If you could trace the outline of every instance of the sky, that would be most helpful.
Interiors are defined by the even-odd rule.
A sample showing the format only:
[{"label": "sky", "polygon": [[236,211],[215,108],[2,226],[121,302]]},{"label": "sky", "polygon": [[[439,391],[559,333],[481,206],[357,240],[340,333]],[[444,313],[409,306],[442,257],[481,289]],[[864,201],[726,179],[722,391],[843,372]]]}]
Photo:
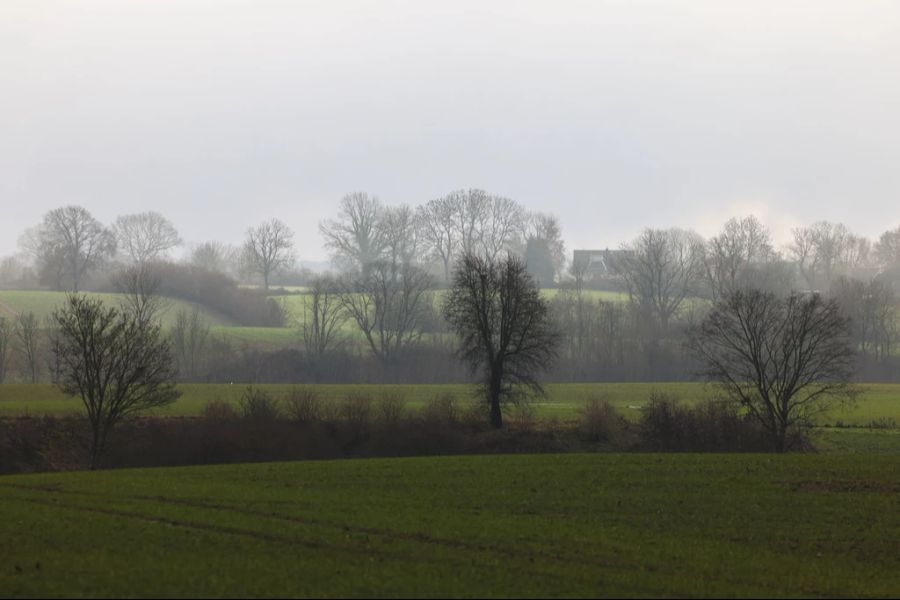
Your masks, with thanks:
[{"label": "sky", "polygon": [[292,227],[301,260],[326,259],[317,224],[335,215],[339,198],[351,191],[367,191],[389,204],[418,204],[460,188],[480,188],[559,216],[568,249],[617,247],[648,227],[681,226],[712,236],[729,217],[756,214],[783,244],[794,227],[822,219],[844,222],[856,233],[874,237],[900,222],[900,1],[694,1],[384,1],[0,0],[0,256],[16,252],[19,235],[52,208],[78,203],[109,225],[118,215],[155,210],[172,220],[188,244],[215,239],[238,244],[249,226],[276,217]]}]

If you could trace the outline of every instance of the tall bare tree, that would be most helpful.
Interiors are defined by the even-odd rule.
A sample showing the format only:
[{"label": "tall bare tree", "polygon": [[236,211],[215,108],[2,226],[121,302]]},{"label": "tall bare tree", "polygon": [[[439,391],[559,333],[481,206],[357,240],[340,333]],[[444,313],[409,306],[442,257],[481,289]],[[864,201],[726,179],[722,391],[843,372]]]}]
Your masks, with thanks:
[{"label": "tall bare tree", "polygon": [[210,333],[210,326],[201,316],[199,308],[195,306],[190,312],[183,309],[176,313],[175,322],[170,331],[171,340],[179,372],[180,379],[184,381],[194,381],[199,372]]},{"label": "tall bare tree", "polygon": [[67,206],[49,211],[45,216],[41,225],[23,238],[22,244],[35,258],[43,272],[51,273],[55,284],[59,287],[67,285],[74,291],[78,291],[83,278],[89,270],[98,266],[113,254],[116,246],[115,236],[81,206]]},{"label": "tall bare tree", "polygon": [[424,253],[433,259],[440,262],[443,268],[444,282],[449,284],[450,278],[450,271],[459,246],[459,240],[456,234],[455,212],[456,208],[451,197],[442,197],[428,202],[417,210],[417,221]]},{"label": "tall bare tree", "polygon": [[393,207],[387,207],[383,209],[379,225],[384,245],[384,257],[395,269],[415,263],[417,258],[418,240],[418,233],[415,212],[409,207],[405,205]]},{"label": "tall bare tree", "polygon": [[453,287],[448,292],[443,311],[445,318],[460,337],[460,355],[473,372],[480,375],[492,426],[502,428],[502,404],[520,398],[524,390],[543,393],[538,374],[552,364],[556,357],[559,335],[551,318],[548,304],[541,298],[539,289],[528,274],[524,261],[512,255],[498,261],[490,260],[474,255],[465,255],[455,271]]},{"label": "tall bare tree", "polygon": [[699,279],[702,273],[703,241],[696,233],[675,228],[666,230],[646,229],[636,240],[624,247],[626,253],[615,266],[625,281],[632,303],[651,309],[663,330],[667,330],[671,319],[677,312],[686,298],[697,291]]},{"label": "tall bare tree", "polygon": [[22,369],[27,379],[32,383],[38,383],[40,364],[40,323],[33,311],[19,313],[15,318],[14,333],[16,339],[18,352],[22,359]]},{"label": "tall bare tree", "polygon": [[335,262],[347,270],[361,272],[367,271],[369,265],[379,261],[384,257],[385,241],[381,225],[384,208],[378,198],[363,192],[354,192],[342,198],[337,219],[322,222],[319,227],[320,233],[324,237],[326,247],[331,251]]},{"label": "tall bare tree", "polygon": [[136,263],[120,270],[114,275],[113,280],[122,297],[127,309],[139,319],[146,322],[158,320],[162,311],[166,308],[166,302],[158,293],[162,280],[160,273],[151,263]]},{"label": "tall bare tree", "polygon": [[303,297],[303,314],[300,321],[300,332],[307,355],[315,357],[320,357],[326,354],[339,340],[340,328],[347,321],[348,316],[342,305],[337,282],[329,276],[324,276],[314,279]]},{"label": "tall bare tree", "polygon": [[159,213],[153,211],[121,216],[117,218],[113,226],[119,250],[125,253],[132,262],[141,265],[160,258],[173,248],[181,244],[181,239],[174,225]]},{"label": "tall bare tree", "polygon": [[900,264],[900,227],[884,232],[874,246],[874,255],[882,269],[896,269]]},{"label": "tall bare tree", "polygon": [[896,295],[891,287],[879,281],[865,282],[840,276],[832,287],[832,294],[851,321],[851,339],[855,348],[862,352],[883,360],[891,356],[894,342],[897,337],[897,325],[898,303]]},{"label": "tall bare tree", "polygon": [[741,404],[769,434],[773,449],[780,452],[789,449],[790,434],[812,425],[815,417],[833,406],[835,402],[849,400],[856,394],[850,380],[853,373],[854,351],[849,342],[850,320],[842,314],[838,301],[825,299],[819,294],[796,295],[780,298],[771,293],[748,289],[734,291],[717,303],[702,323],[691,332],[691,346],[703,363],[705,377],[718,384],[728,397]]},{"label": "tall bare tree", "polygon": [[265,290],[268,290],[271,275],[293,265],[295,261],[295,255],[293,249],[293,232],[283,223],[277,219],[273,219],[247,230],[244,246],[244,260],[249,270],[262,276]]},{"label": "tall bare tree", "polygon": [[460,254],[465,255],[479,255],[482,251],[482,231],[483,223],[489,218],[490,206],[490,197],[485,191],[476,189],[454,191],[446,197],[453,207],[452,216]]},{"label": "tall bare tree", "polygon": [[739,219],[733,217],[724,226],[722,232],[708,241],[706,245],[705,273],[708,284],[714,298],[726,295],[741,285],[743,277],[750,266],[754,264],[766,263],[777,258],[768,229],[753,215]]},{"label": "tall bare tree", "polygon": [[517,245],[521,247],[523,240],[523,235],[527,226],[527,213],[520,205],[511,199],[491,194],[488,198],[487,209],[481,213],[481,220],[479,227],[480,253],[486,258],[491,261],[498,259],[502,252],[510,250]]},{"label": "tall bare tree", "polygon": [[0,314],[0,384],[5,381],[8,365],[9,349],[13,333],[13,329],[8,319]]},{"label": "tall bare tree", "polygon": [[67,297],[65,305],[53,314],[60,332],[61,389],[67,394],[80,396],[93,433],[90,454],[90,467],[96,468],[104,450],[109,432],[123,419],[144,410],[167,405],[181,394],[175,387],[175,369],[170,347],[158,324],[147,323],[126,311],[113,307],[106,308],[100,300],[74,294]]},{"label": "tall bare tree", "polygon": [[851,275],[853,270],[863,265],[869,257],[870,245],[867,239],[852,234],[845,225],[821,221],[807,227],[793,228],[793,242],[788,248],[789,255],[796,263],[809,289],[814,290],[821,288],[827,291],[838,275]]},{"label": "tall bare tree", "polygon": [[406,265],[396,272],[387,261],[371,264],[367,273],[345,278],[340,294],[342,306],[364,335],[374,356],[385,362],[390,362],[422,337],[421,325],[428,315],[432,299],[430,291],[432,278],[424,271],[413,265]]}]

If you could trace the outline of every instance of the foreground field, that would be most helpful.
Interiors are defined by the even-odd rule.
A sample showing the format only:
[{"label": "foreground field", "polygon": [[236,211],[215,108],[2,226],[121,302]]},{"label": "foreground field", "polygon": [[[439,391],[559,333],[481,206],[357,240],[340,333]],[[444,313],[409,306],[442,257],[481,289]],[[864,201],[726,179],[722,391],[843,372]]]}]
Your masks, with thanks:
[{"label": "foreground field", "polygon": [[900,591],[900,506],[900,457],[844,455],[601,455],[483,456],[333,461],[0,477],[0,538],[0,588],[5,596],[374,596],[573,596],[897,596]]},{"label": "foreground field", "polygon": [[[596,396],[607,398],[627,418],[636,419],[653,392],[670,393],[689,403],[713,396],[716,388],[702,383],[675,382],[671,383],[614,383],[550,384],[546,386],[547,397],[531,403],[535,418],[575,419],[587,399]],[[33,415],[60,415],[81,410],[80,400],[63,395],[56,386],[41,384],[1,384],[0,389],[0,416]],[[835,410],[821,418],[821,424],[865,426],[878,419],[892,420],[900,424],[900,384],[867,384],[862,386],[863,393],[854,406]],[[325,384],[305,387],[315,389],[325,400],[338,402],[352,392],[371,393],[374,397],[387,392],[401,394],[409,409],[419,409],[439,394],[452,393],[463,406],[473,401],[474,386],[462,385],[363,385]],[[211,400],[222,400],[236,404],[247,385],[211,384],[185,384],[180,387],[184,394],[175,404],[154,413],[161,416],[198,416],[204,405]],[[283,397],[297,386],[269,384],[255,386],[268,391],[276,397]]]}]

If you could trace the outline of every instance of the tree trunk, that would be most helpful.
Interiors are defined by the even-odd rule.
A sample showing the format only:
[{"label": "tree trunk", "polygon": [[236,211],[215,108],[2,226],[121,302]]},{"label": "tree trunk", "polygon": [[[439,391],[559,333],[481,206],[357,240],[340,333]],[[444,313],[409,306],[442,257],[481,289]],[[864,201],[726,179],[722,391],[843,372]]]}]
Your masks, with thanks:
[{"label": "tree trunk", "polygon": [[501,385],[501,378],[497,369],[494,369],[494,374],[492,372],[489,389],[490,419],[491,426],[497,429],[502,428],[502,415],[500,403]]}]

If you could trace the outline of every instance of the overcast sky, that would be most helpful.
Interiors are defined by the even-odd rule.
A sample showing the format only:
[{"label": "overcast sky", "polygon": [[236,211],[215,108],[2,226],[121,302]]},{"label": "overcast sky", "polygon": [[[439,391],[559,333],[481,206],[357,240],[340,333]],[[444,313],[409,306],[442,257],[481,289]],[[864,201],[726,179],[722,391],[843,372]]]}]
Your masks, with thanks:
[{"label": "overcast sky", "polygon": [[378,195],[384,202],[418,204],[458,188],[479,187],[560,216],[568,248],[615,247],[647,227],[689,226],[709,236],[730,216],[756,213],[783,242],[792,226],[820,219],[842,221],[858,233],[873,236],[900,223],[900,2],[888,1],[569,1],[244,1],[138,0],[86,1],[0,0],[0,255],[15,252],[19,235],[51,208],[80,203],[107,224],[119,215],[155,209],[171,219],[189,243],[213,239],[237,243],[249,225],[277,216],[294,229],[301,260],[325,259],[317,223],[333,215],[341,195],[360,189]]}]

